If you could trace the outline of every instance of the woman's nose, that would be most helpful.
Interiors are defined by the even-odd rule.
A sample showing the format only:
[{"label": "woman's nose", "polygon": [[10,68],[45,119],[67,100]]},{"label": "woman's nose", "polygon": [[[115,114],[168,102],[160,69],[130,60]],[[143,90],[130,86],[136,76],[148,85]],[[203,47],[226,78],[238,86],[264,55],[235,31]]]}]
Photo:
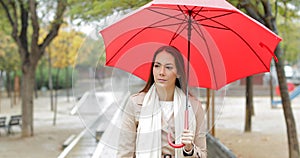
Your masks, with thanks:
[{"label": "woman's nose", "polygon": [[159,73],[159,75],[164,76],[165,74],[165,70],[164,66],[161,66]]}]

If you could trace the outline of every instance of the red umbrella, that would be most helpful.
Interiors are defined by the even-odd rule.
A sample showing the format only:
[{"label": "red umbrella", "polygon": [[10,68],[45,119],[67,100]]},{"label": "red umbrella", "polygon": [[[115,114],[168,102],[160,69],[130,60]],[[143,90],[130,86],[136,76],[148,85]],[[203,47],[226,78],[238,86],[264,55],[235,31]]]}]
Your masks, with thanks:
[{"label": "red umbrella", "polygon": [[233,81],[255,74],[269,71],[271,60],[273,57],[277,60],[273,52],[281,38],[259,23],[249,17],[224,0],[154,0],[115,23],[100,31],[103,37],[106,50],[106,65],[119,68],[135,75],[147,81],[149,73],[144,73],[150,71],[152,57],[155,50],[162,45],[172,45],[178,48],[186,59],[188,76],[189,85],[214,89],[218,89]]}]

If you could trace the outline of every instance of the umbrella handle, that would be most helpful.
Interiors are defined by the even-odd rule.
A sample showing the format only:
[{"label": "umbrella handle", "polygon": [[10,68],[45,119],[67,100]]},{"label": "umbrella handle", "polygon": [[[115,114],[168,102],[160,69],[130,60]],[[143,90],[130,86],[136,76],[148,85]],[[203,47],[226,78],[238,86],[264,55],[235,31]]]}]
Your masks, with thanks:
[{"label": "umbrella handle", "polygon": [[[171,139],[173,139],[171,137],[171,133],[168,133],[167,137],[168,141],[168,143],[171,147],[176,148],[181,148],[185,146],[185,144],[184,144],[180,143],[182,144],[177,144],[173,143]],[[184,126],[186,126],[183,128],[188,129],[188,110],[185,110],[185,122]]]},{"label": "umbrella handle", "polygon": [[169,145],[174,148],[181,148],[185,146],[185,144],[180,143],[182,144],[174,144],[171,140],[171,133],[167,133],[169,134],[167,136]]}]

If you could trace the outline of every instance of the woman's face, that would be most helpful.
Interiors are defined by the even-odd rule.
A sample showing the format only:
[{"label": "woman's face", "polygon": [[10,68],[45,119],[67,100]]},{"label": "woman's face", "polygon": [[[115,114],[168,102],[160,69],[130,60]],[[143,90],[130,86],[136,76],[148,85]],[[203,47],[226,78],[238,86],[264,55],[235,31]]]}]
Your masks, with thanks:
[{"label": "woman's face", "polygon": [[163,51],[158,54],[157,55],[154,62],[153,71],[154,80],[157,86],[159,86],[167,89],[176,87],[175,86],[175,84],[177,76],[177,68],[176,70],[175,60],[173,56],[167,52],[165,51]]}]

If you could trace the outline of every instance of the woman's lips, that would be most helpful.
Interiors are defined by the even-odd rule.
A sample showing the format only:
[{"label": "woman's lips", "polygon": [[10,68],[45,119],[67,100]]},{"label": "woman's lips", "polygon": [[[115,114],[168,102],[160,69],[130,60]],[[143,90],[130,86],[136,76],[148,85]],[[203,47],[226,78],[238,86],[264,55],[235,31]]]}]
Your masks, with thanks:
[{"label": "woman's lips", "polygon": [[168,80],[162,79],[158,79],[159,82],[166,82]]}]

